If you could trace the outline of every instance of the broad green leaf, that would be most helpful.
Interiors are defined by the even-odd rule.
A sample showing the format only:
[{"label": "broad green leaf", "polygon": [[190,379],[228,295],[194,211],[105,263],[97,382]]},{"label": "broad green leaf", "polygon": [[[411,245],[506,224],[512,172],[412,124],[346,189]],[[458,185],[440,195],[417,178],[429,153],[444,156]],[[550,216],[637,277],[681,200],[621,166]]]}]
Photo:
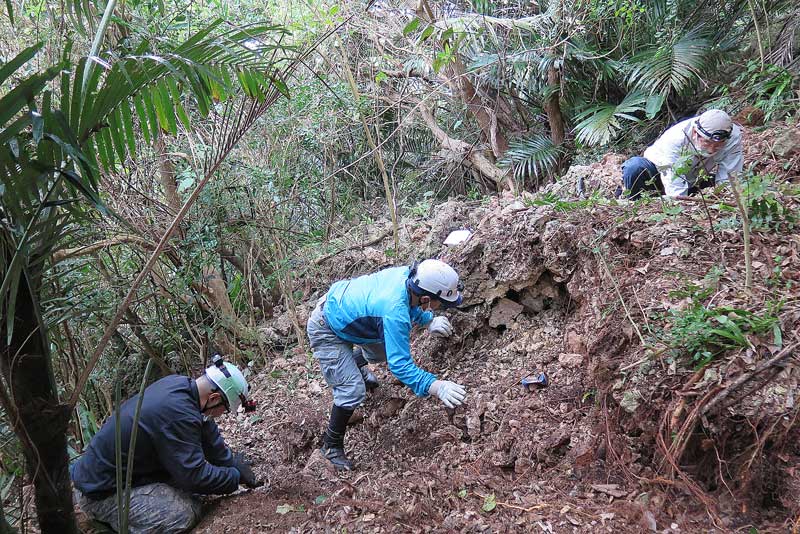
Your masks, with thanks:
[{"label": "broad green leaf", "polygon": [[150,130],[148,125],[148,121],[144,103],[143,98],[140,94],[134,100],[134,105],[138,119],[139,119],[140,127],[146,144],[150,145]]},{"label": "broad green leaf", "polygon": [[136,140],[135,133],[130,105],[128,102],[123,102],[120,106],[121,122],[122,120],[128,152],[131,158],[135,158],[136,154]]},{"label": "broad green leaf", "polygon": [[95,143],[100,162],[103,168],[108,169],[110,168],[109,162],[110,160],[105,142],[102,135],[96,135],[92,137]]},{"label": "broad green leaf", "polygon": [[782,332],[779,324],[775,324],[773,327],[773,344],[780,348],[784,347],[783,346]]},{"label": "broad green leaf", "polygon": [[126,155],[125,144],[123,139],[124,135],[124,129],[121,118],[121,112],[118,108],[108,116],[109,131],[112,139],[113,145],[117,155],[121,162],[125,162]]},{"label": "broad green leaf", "polygon": [[493,511],[496,507],[496,497],[494,493],[492,493],[485,496],[483,505],[482,506],[482,510],[487,513]]},{"label": "broad green leaf", "polygon": [[105,147],[108,159],[108,165],[107,170],[114,172],[116,165],[116,156],[114,151],[113,142],[110,130],[110,128],[106,127],[100,131]]},{"label": "broad green leaf", "polygon": [[402,33],[405,36],[411,33],[416,30],[420,23],[420,19],[415,17],[414,19],[413,19],[403,28]]},{"label": "broad green leaf", "polygon": [[653,94],[648,97],[646,103],[646,115],[648,119],[653,119],[658,113],[663,105],[665,99],[663,94]]},{"label": "broad green leaf", "polygon": [[167,82],[170,88],[170,92],[177,116],[186,130],[191,130],[191,124],[188,116],[181,102],[181,94],[176,81],[168,77]]},{"label": "broad green leaf", "polygon": [[25,79],[10,91],[0,98],[0,124],[4,125],[39,94],[41,93],[48,81],[57,76],[60,71],[60,67],[51,67],[43,72],[36,74]]},{"label": "broad green leaf", "polygon": [[9,20],[12,26],[14,26],[14,16],[13,5],[10,0],[5,0],[7,10],[9,18]]},{"label": "broad green leaf", "polygon": [[39,43],[25,49],[8,62],[0,66],[0,84],[3,84],[10,75],[33,58],[43,46],[43,43]]},{"label": "broad green leaf", "polygon": [[154,104],[154,95],[148,90],[144,90],[142,94],[144,107],[148,119],[146,123],[150,128],[153,141],[160,135],[159,122]]},{"label": "broad green leaf", "polygon": [[170,132],[173,136],[177,134],[177,126],[174,106],[170,97],[170,92],[166,83],[162,81],[158,86],[158,92],[164,114],[167,124],[166,130]]},{"label": "broad green leaf", "polygon": [[275,87],[282,95],[288,99],[290,99],[290,95],[288,87],[285,82],[276,76],[271,76],[270,79],[272,83]]},{"label": "broad green leaf", "polygon": [[418,40],[418,43],[421,43],[428,39],[433,33],[435,29],[436,28],[432,25],[428,25],[423,31]]}]

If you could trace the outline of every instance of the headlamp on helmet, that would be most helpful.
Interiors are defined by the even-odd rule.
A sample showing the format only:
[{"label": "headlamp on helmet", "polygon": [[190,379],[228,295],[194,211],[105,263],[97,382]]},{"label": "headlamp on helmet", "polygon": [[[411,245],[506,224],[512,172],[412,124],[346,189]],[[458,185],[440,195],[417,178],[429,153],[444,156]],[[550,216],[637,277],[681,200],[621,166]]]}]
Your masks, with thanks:
[{"label": "headlamp on helmet", "polygon": [[256,407],[255,401],[248,399],[249,386],[241,371],[234,365],[225,361],[221,355],[215,354],[212,359],[212,365],[205,370],[205,375],[214,385],[221,394],[224,403],[228,411],[236,412],[240,406],[244,406],[246,412],[254,411]]}]

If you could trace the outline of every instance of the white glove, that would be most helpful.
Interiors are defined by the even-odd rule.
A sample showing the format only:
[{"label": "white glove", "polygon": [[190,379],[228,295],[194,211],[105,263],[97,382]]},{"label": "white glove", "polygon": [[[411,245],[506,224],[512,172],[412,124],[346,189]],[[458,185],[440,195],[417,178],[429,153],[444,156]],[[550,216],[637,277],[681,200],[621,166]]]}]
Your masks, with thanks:
[{"label": "white glove", "polygon": [[453,334],[453,330],[452,326],[447,318],[443,316],[435,316],[429,325],[428,328],[431,334],[443,337],[449,337]]},{"label": "white glove", "polygon": [[446,407],[453,408],[462,405],[466,397],[466,389],[460,385],[450,381],[435,380],[429,388],[429,393],[438,397]]}]

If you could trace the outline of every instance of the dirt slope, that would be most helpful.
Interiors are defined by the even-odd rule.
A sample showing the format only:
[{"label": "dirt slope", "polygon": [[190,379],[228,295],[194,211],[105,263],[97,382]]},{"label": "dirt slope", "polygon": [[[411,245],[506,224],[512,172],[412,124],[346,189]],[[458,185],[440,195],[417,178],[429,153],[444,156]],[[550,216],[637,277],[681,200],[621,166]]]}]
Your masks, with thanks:
[{"label": "dirt slope", "polygon": [[[449,412],[437,400],[416,398],[381,366],[374,367],[382,385],[355,415],[346,440],[357,471],[341,477],[329,471],[316,452],[332,399],[315,362],[300,351],[274,359],[273,368],[252,377],[260,407],[257,416],[222,422],[223,433],[233,448],[246,450],[258,460],[257,471],[269,481],[263,488],[210,502],[208,515],[196,532],[780,532],[800,527],[800,488],[796,357],[790,349],[800,338],[800,237],[788,220],[753,234],[754,291],[750,297],[743,293],[744,261],[741,232],[732,219],[733,199],[729,195],[704,202],[620,204],[606,201],[498,201],[444,204],[429,224],[408,225],[404,237],[405,254],[439,255],[457,267],[467,285],[463,309],[449,314],[457,333],[448,341],[432,339],[422,331],[413,338],[413,353],[421,366],[443,377],[466,385],[469,395],[467,406]],[[708,366],[698,371],[689,351],[698,334],[690,326],[719,326],[719,317],[678,327],[698,303],[717,310],[733,322],[771,308],[775,318],[767,334],[744,331],[747,347],[719,351]],[[310,304],[336,277],[375,270],[391,262],[379,245],[346,253],[312,279],[301,280]],[[469,227],[476,233],[468,242],[448,250],[439,245],[450,230]],[[528,391],[519,384],[522,377],[543,371],[548,374],[550,386]],[[289,335],[290,325],[284,316],[264,328],[272,334]],[[558,186],[561,198],[575,193],[579,171]],[[591,168],[589,177],[613,176],[615,160]],[[781,206],[797,212],[797,194],[774,193]]]}]

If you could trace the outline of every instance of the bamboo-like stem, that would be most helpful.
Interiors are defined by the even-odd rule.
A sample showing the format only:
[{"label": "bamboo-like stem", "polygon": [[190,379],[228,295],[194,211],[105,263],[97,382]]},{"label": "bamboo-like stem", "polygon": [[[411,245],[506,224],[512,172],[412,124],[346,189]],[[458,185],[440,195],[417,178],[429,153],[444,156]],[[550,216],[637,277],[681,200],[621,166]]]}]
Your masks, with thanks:
[{"label": "bamboo-like stem", "polygon": [[753,5],[752,0],[748,0],[748,6],[750,9],[753,20],[755,30],[756,34],[759,51],[760,58],[761,70],[763,72],[765,68],[765,57],[761,34],[757,15],[755,9]]},{"label": "bamboo-like stem", "polygon": [[752,291],[752,258],[750,236],[750,221],[748,212],[741,195],[738,178],[735,173],[730,173],[729,180],[734,197],[741,216],[743,233],[745,264],[745,291],[747,295],[751,295]]},{"label": "bamboo-like stem", "polygon": [[128,523],[130,511],[130,497],[135,454],[134,455],[138,432],[138,424],[145,390],[153,362],[152,358],[148,360],[142,380],[135,410],[133,418],[128,453],[126,476],[123,504],[124,508],[122,516],[124,523],[120,521],[120,532],[128,532]]},{"label": "bamboo-like stem", "polygon": [[92,58],[97,56],[103,41],[105,33],[110,24],[113,13],[117,4],[117,0],[109,0],[104,11],[100,24],[94,37],[88,57],[84,67],[84,71],[81,88],[81,94],[82,104],[85,97],[86,90],[95,62]]}]

